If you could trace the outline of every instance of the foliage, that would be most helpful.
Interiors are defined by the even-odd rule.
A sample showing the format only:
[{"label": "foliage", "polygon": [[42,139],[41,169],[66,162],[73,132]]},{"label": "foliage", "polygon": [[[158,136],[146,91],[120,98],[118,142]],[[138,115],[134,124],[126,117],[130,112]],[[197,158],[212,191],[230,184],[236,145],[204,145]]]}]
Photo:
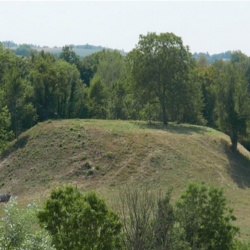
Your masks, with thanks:
[{"label": "foliage", "polygon": [[105,119],[107,116],[107,90],[105,85],[101,79],[97,76],[95,76],[92,80],[90,84],[89,93],[89,109],[92,117],[94,118],[98,118]]},{"label": "foliage", "polygon": [[13,67],[6,72],[4,80],[4,89],[3,87],[4,92],[5,102],[11,115],[11,128],[15,133],[15,137],[18,137],[19,134],[25,130],[31,127],[35,124],[37,118],[36,111],[33,105],[32,101],[34,94],[32,86],[22,77],[23,72],[17,67]]},{"label": "foliage", "polygon": [[74,65],[78,66],[80,62],[80,58],[79,57],[73,50],[71,46],[66,46],[68,45],[64,46],[63,45],[62,51],[59,56],[59,59],[64,60],[67,62],[71,64],[76,64]]},{"label": "foliage", "polygon": [[[50,53],[30,51],[33,45],[20,45],[18,49],[22,55],[29,53],[28,57],[16,56],[14,52],[0,45],[0,109],[7,106],[10,116],[12,129],[16,137],[21,133],[37,123],[50,119],[88,118],[159,121],[161,120],[165,123],[172,121],[202,125],[207,125],[221,130],[229,135],[232,141],[232,149],[236,149],[238,141],[248,143],[248,137],[250,113],[249,97],[250,91],[250,58],[239,51],[227,52],[222,56],[231,57],[230,61],[215,61],[212,66],[209,54],[196,54],[197,60],[196,64],[189,50],[188,46],[184,46],[181,38],[172,33],[149,33],[141,36],[135,48],[126,57],[116,50],[103,50],[81,59],[75,52],[79,46],[65,45],[57,58]],[[9,41],[8,45],[14,45]]]},{"label": "foliage", "polygon": [[22,44],[18,46],[15,51],[15,54],[19,56],[30,56],[31,54],[32,49],[30,45],[26,44]]},{"label": "foliage", "polygon": [[12,137],[12,131],[9,130],[11,123],[11,119],[10,114],[6,106],[0,110],[0,152],[2,152],[5,148],[8,142]]},{"label": "foliage", "polygon": [[235,236],[239,230],[231,223],[236,219],[233,215],[232,210],[227,207],[225,198],[223,194],[222,190],[214,188],[207,188],[204,184],[200,185],[194,184],[189,184],[177,203],[177,218],[181,226],[185,230],[186,239],[192,249],[205,249],[222,250],[233,249],[235,241]]},{"label": "foliage", "polygon": [[19,208],[16,200],[12,198],[5,206],[4,210],[4,214],[0,222],[0,249],[11,250],[53,250],[50,237],[45,230],[40,230],[35,229],[35,225],[38,223],[36,215],[38,208],[36,204],[29,205],[25,208],[21,209]]},{"label": "foliage", "polygon": [[235,66],[229,63],[221,65],[220,72],[215,89],[216,97],[216,110],[218,117],[218,123],[221,130],[229,135],[232,143],[232,149],[234,152],[237,148],[237,144],[239,136],[246,134],[246,125],[248,116],[249,108],[249,97],[247,91],[247,83],[244,77],[239,70],[237,70]]},{"label": "foliage", "polygon": [[64,250],[73,249],[71,250],[96,249],[115,249],[120,246],[120,238],[121,224],[116,214],[110,210],[109,210],[104,201],[97,197],[95,193],[90,193],[83,195],[77,188],[70,186],[66,186],[66,187],[52,191],[50,197],[46,202],[44,208],[37,214],[41,225],[51,234],[53,243],[57,249]]},{"label": "foliage", "polygon": [[218,73],[217,72],[216,68],[212,66],[207,67],[209,66],[202,67],[198,66],[196,70],[196,79],[201,85],[203,101],[204,104],[202,112],[203,117],[206,121],[208,126],[211,127],[217,127],[216,124],[216,116],[214,112],[216,99],[215,92],[214,90]]},{"label": "foliage", "polygon": [[193,61],[187,47],[184,46],[181,38],[171,33],[163,33],[159,35],[155,33],[149,33],[145,36],[141,35],[137,47],[128,55],[130,59],[132,67],[132,74],[135,80],[136,87],[147,100],[156,97],[160,103],[163,123],[167,124],[170,116],[174,120],[178,119],[184,115],[185,111],[183,104],[189,103],[189,101],[197,95],[189,95],[192,91],[192,85],[189,76],[190,70],[193,66]]},{"label": "foliage", "polygon": [[127,188],[121,192],[119,196],[120,200],[120,212],[123,223],[123,226],[125,238],[125,244],[127,249],[144,250],[154,249],[157,250],[169,249],[174,250],[189,249],[184,237],[183,231],[173,225],[175,225],[175,217],[174,208],[170,201],[171,197],[171,193],[168,191],[164,197],[159,193],[155,193],[146,188],[142,189],[137,189]]}]

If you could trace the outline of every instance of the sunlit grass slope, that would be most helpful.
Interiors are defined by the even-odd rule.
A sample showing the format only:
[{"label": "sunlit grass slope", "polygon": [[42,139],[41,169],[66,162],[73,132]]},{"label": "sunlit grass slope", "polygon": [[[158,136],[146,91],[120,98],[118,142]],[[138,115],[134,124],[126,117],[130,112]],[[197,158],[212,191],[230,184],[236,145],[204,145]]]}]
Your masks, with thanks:
[{"label": "sunlit grass slope", "polygon": [[250,236],[250,219],[249,215],[250,203],[250,153],[239,144],[239,153],[232,153],[229,148],[229,138],[225,135],[212,129],[198,126],[171,124],[164,126],[160,123],[148,124],[144,122],[89,120],[60,120],[40,123],[20,136],[12,145],[0,162],[0,192],[10,192],[18,197],[23,202],[28,202],[34,199],[44,199],[52,188],[65,183],[71,183],[85,190],[94,189],[109,197],[122,186],[141,185],[147,185],[153,189],[159,189],[163,190],[173,186],[173,196],[179,195],[189,181],[204,182],[208,185],[224,188],[229,204],[233,208],[238,219],[237,223],[241,226],[244,238]]}]

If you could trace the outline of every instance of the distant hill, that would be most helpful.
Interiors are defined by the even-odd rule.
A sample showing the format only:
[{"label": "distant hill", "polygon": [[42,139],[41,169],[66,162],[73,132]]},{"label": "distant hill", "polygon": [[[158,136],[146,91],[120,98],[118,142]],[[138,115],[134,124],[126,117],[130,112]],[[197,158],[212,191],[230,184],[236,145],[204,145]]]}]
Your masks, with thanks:
[{"label": "distant hill", "polygon": [[[17,44],[11,41],[5,41],[1,42],[4,47],[14,50],[17,55],[23,56],[27,56],[30,54],[30,50],[34,50],[32,51],[37,52],[44,50],[45,52],[49,52],[55,55],[59,55],[62,51],[62,47],[56,47],[58,46],[53,47],[36,45],[32,44]],[[106,49],[111,50],[113,49],[109,48],[87,44],[83,45],[79,45],[69,44],[71,45],[68,45],[72,47],[74,52],[81,57],[84,57],[96,52]],[[124,55],[127,54],[123,51],[119,51],[122,52],[120,53]]]},{"label": "distant hill", "polygon": [[232,51],[225,51],[227,52],[217,53],[219,54],[214,54],[210,55],[209,53],[204,53],[202,52],[198,53],[194,53],[193,56],[195,59],[195,60],[199,60],[200,57],[205,57],[207,60],[208,64],[212,64],[213,63],[217,60],[230,60]]},{"label": "distant hill", "polygon": [[23,204],[35,199],[43,200],[51,189],[65,183],[71,183],[85,190],[95,189],[108,199],[113,199],[113,194],[123,186],[139,185],[140,186],[147,185],[152,189],[159,189],[164,190],[172,186],[174,196],[179,195],[189,181],[204,182],[208,185],[223,188],[230,206],[234,208],[244,239],[250,236],[250,219],[249,214],[250,200],[245,197],[250,197],[250,153],[239,144],[239,153],[232,153],[229,148],[230,140],[226,135],[210,128],[181,124],[171,124],[164,126],[160,123],[148,124],[144,122],[96,120],[59,120],[40,123],[24,133],[18,138],[0,160],[0,192],[12,192]]},{"label": "distant hill", "polygon": [[[43,50],[46,52],[49,52],[53,54],[58,55],[62,52],[62,47],[56,47],[58,46],[53,47],[36,45],[32,44],[18,44],[12,41],[1,41],[2,45],[7,48],[11,49],[15,51],[17,55],[21,55],[26,56],[30,54],[31,49],[36,52]],[[114,50],[111,48],[107,48],[99,45],[99,46],[92,45],[88,44],[83,45],[79,45],[69,44],[71,45],[68,45],[72,47],[74,52],[81,57],[84,57],[96,52],[106,49]],[[229,60],[231,56],[231,51],[221,52],[223,53],[213,54],[211,55],[208,53],[201,52],[197,53],[198,52],[193,53],[193,57],[197,60],[202,56],[206,58],[208,63],[211,64],[215,61],[220,59],[225,60]],[[125,51],[121,50],[120,52],[122,55],[126,55]]]}]

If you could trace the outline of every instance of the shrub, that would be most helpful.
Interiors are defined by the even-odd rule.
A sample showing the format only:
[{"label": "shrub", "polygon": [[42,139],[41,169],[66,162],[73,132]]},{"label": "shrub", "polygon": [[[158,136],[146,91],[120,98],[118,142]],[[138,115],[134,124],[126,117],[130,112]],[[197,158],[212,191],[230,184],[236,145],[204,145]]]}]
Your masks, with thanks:
[{"label": "shrub", "polygon": [[200,185],[194,184],[189,184],[185,192],[181,195],[180,199],[177,203],[177,219],[184,230],[185,231],[186,239],[192,249],[199,249],[226,250],[233,249],[235,241],[235,236],[238,232],[238,228],[234,226],[231,222],[237,219],[233,215],[232,210],[227,207],[225,198],[221,189],[213,188],[207,188],[204,184]]},{"label": "shrub", "polygon": [[54,250],[51,243],[51,239],[47,232],[43,230],[37,229],[35,230],[34,226],[38,225],[38,221],[36,215],[38,208],[37,204],[28,205],[26,208],[20,209],[15,199],[12,198],[5,206],[4,210],[4,214],[0,222],[0,249],[11,250]]},{"label": "shrub", "polygon": [[52,242],[58,250],[70,250],[111,249],[109,250],[120,248],[121,236],[121,224],[117,216],[113,211],[109,210],[105,203],[94,193],[90,193],[83,195],[76,187],[70,186],[65,186],[65,187],[52,191],[44,206],[43,210],[38,213],[38,217],[41,225],[49,232],[52,237]]}]

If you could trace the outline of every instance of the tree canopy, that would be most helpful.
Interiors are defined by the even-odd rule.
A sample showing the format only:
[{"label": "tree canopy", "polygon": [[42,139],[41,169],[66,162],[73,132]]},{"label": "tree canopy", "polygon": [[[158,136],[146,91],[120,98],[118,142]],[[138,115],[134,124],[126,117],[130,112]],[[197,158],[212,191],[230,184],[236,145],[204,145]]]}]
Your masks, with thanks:
[{"label": "tree canopy", "polygon": [[[6,106],[10,116],[10,126],[2,125],[3,130],[18,137],[21,133],[37,123],[50,119],[86,118],[161,121],[165,124],[169,122],[186,123],[205,125],[218,129],[228,134],[231,139],[233,151],[237,149],[237,143],[241,142],[250,148],[250,58],[239,51],[230,52],[230,60],[217,60],[212,63],[208,61],[206,54],[200,56],[196,62],[189,50],[183,43],[182,38],[172,33],[149,33],[145,35],[140,35],[138,43],[130,53],[123,55],[118,50],[103,50],[82,58],[77,55],[73,47],[67,45],[62,48],[62,52],[57,57],[52,54],[41,51],[37,53],[31,51],[28,55],[17,56],[12,50],[3,48],[0,44],[0,111]],[[5,136],[6,144],[11,137]],[[30,46],[23,45],[27,50]]]}]

